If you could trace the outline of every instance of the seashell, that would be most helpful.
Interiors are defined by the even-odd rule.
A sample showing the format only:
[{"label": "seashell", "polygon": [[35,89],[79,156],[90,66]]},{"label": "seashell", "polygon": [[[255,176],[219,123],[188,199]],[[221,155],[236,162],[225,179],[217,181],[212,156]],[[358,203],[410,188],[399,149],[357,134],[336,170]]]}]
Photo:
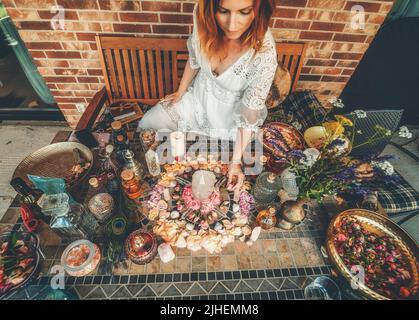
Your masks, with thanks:
[{"label": "seashell", "polygon": [[242,231],[245,236],[247,236],[251,234],[252,232],[251,228],[248,226],[244,226],[243,228],[242,226]]},{"label": "seashell", "polygon": [[186,224],[186,229],[190,231],[194,230],[195,226],[193,225],[195,224],[189,223]]},{"label": "seashell", "polygon": [[239,212],[240,210],[240,206],[238,205],[240,204],[234,203],[232,207],[232,211],[235,213]]},{"label": "seashell", "polygon": [[242,242],[244,242],[246,240],[246,236],[244,235],[238,239]]},{"label": "seashell", "polygon": [[221,168],[217,166],[214,168],[214,173],[219,174],[221,173]]},{"label": "seashell", "polygon": [[171,214],[167,211],[160,211],[159,217],[162,219],[167,219],[170,215]]},{"label": "seashell", "polygon": [[238,237],[242,235],[242,229],[239,227],[235,227],[233,230],[233,235]]},{"label": "seashell", "polygon": [[164,200],[160,200],[157,205],[158,210],[163,211],[163,210],[167,210],[168,206],[168,203]]},{"label": "seashell", "polygon": [[185,172],[188,173],[192,171],[192,168],[189,166],[188,165],[185,169]]},{"label": "seashell", "polygon": [[159,215],[159,210],[155,208],[155,209],[150,210],[148,215],[148,219],[152,221],[156,219]]},{"label": "seashell", "polygon": [[170,214],[170,217],[173,219],[178,219],[180,215],[180,214],[179,212],[175,210],[176,211],[172,211]]},{"label": "seashell", "polygon": [[223,229],[224,229],[224,227],[221,223],[217,222],[214,228],[214,230],[219,231]]}]

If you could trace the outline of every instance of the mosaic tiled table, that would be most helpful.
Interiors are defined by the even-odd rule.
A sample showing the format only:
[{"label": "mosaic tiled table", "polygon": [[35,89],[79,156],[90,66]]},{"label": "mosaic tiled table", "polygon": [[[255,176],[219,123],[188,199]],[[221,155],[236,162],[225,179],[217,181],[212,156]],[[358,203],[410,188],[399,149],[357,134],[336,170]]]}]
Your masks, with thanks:
[{"label": "mosaic tiled table", "polygon": [[[209,254],[205,251],[192,252],[186,249],[175,249],[176,258],[168,263],[164,263],[157,257],[150,263],[142,266],[128,262],[127,267],[114,268],[112,274],[101,274],[98,269],[88,276],[76,278],[68,276],[65,281],[67,289],[76,294],[81,299],[232,299],[236,300],[249,299],[259,300],[276,299],[304,299],[304,287],[320,275],[329,275],[331,270],[330,263],[322,256],[321,249],[326,232],[331,210],[314,206],[304,222],[291,231],[283,231],[279,229],[263,231],[259,239],[251,246],[238,241],[226,247],[221,254]],[[65,246],[59,244],[59,238],[46,230],[41,236],[41,245],[46,257],[42,262],[40,275],[27,287],[11,294],[5,299],[36,299],[50,286],[51,278],[50,270],[52,266],[60,264],[60,258]],[[0,232],[22,228],[18,208],[19,204],[17,198],[0,222]],[[67,134],[59,133],[53,142],[64,141]]]}]

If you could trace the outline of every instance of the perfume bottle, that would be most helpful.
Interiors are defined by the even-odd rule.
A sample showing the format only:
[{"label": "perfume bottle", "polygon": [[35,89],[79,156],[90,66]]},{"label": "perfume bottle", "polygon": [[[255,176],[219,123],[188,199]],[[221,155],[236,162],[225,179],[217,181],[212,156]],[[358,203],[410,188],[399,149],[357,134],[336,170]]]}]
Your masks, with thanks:
[{"label": "perfume bottle", "polygon": [[150,173],[153,177],[158,176],[161,172],[158,155],[153,149],[150,149],[146,152],[145,157],[148,169]]},{"label": "perfume bottle", "polygon": [[139,181],[143,178],[144,172],[143,166],[134,158],[134,153],[130,150],[125,150],[123,154],[125,159],[125,166],[124,164],[123,170],[127,169],[133,171],[136,179]]},{"label": "perfume bottle", "polygon": [[267,230],[272,228],[276,226],[277,221],[276,214],[276,209],[273,207],[271,207],[266,210],[264,210],[260,211],[256,219],[256,221],[257,225],[261,227],[262,229]]},{"label": "perfume bottle", "polygon": [[263,172],[257,179],[253,190],[253,194],[257,202],[268,204],[275,200],[279,191],[281,187],[281,181],[279,176],[274,173],[270,172]]}]

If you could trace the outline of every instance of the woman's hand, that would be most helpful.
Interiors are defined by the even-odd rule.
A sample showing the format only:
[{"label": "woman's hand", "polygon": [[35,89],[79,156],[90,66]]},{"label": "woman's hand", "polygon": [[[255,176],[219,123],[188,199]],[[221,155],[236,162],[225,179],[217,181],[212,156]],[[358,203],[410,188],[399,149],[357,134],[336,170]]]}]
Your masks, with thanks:
[{"label": "woman's hand", "polygon": [[172,106],[180,101],[184,94],[178,91],[172,94],[168,95],[159,102],[163,102],[169,105],[170,106]]},{"label": "woman's hand", "polygon": [[229,165],[228,176],[228,182],[227,186],[228,190],[233,191],[233,190],[238,191],[242,186],[244,182],[245,178],[245,176],[242,170],[241,166],[242,165],[237,163],[233,163]]}]

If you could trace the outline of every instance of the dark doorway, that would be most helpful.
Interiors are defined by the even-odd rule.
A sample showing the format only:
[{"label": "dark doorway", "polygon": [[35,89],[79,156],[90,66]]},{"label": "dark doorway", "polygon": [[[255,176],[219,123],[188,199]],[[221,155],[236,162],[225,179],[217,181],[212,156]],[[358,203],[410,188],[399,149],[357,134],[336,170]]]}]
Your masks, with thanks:
[{"label": "dark doorway", "polygon": [[358,109],[368,110],[388,108],[401,109],[405,110],[402,120],[402,124],[419,124],[419,17],[409,17],[387,22],[379,31],[370,47],[367,51],[355,72],[345,88],[341,96],[349,112]]},{"label": "dark doorway", "polygon": [[55,103],[49,104],[44,102],[39,96],[32,86],[25,73],[14,51],[12,46],[24,46],[23,42],[19,39],[9,39],[0,27],[0,120],[50,120],[61,121],[65,119],[58,107]]}]

